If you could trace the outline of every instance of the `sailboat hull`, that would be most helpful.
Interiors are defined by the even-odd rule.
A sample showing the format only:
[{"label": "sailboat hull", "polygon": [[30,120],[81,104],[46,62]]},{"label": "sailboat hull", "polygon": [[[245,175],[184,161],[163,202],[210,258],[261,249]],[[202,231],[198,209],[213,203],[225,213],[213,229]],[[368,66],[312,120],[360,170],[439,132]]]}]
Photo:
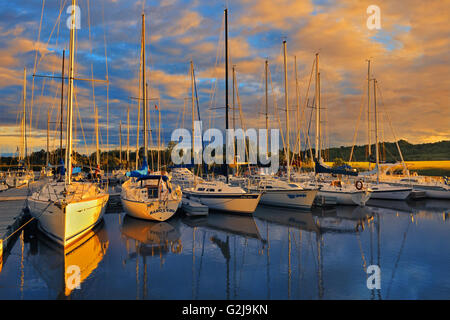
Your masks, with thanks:
[{"label": "sailboat hull", "polygon": [[126,199],[121,196],[121,203],[127,214],[131,216],[136,218],[148,220],[163,221],[170,219],[174,215],[177,210],[179,206],[180,200],[176,200],[158,201],[160,200],[143,202]]},{"label": "sailboat hull", "polygon": [[320,190],[317,195],[319,197],[324,197],[326,200],[331,201],[339,205],[355,205],[364,206],[371,196],[372,195],[368,192],[363,191],[359,192],[345,192],[326,190]]},{"label": "sailboat hull", "polygon": [[310,209],[317,194],[318,190],[266,190],[261,197],[261,203],[267,205],[283,207],[297,208],[304,209]]},{"label": "sailboat hull", "polygon": [[69,246],[74,243],[92,229],[96,225],[100,222],[103,216],[109,196],[108,194],[103,194],[97,197],[69,203],[66,207],[62,206],[58,203],[51,201],[42,201],[31,198],[29,201],[29,207],[31,215],[39,221],[39,228],[54,241],[65,247]]},{"label": "sailboat hull", "polygon": [[372,193],[371,198],[374,199],[398,200],[406,200],[411,193],[412,189],[410,188],[402,189],[397,189],[377,190],[372,190]]},{"label": "sailboat hull", "polygon": [[203,204],[207,206],[211,209],[220,211],[242,213],[246,214],[250,214],[254,212],[260,200],[261,196],[260,194],[201,194],[195,192],[191,192],[185,191],[189,198],[195,201],[198,201]]}]

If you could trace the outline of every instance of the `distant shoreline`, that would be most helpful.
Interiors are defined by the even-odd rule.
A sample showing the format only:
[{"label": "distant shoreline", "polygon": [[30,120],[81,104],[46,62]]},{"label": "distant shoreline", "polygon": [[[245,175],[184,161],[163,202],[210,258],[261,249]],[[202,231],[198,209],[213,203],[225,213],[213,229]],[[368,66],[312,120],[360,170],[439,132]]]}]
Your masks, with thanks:
[{"label": "distant shoreline", "polygon": [[[416,172],[420,175],[435,176],[450,176],[450,160],[438,160],[436,161],[405,161],[408,168],[411,173]],[[347,162],[350,166],[361,171],[365,171],[368,170],[368,162]],[[334,162],[326,162],[327,165],[332,166]],[[397,167],[398,169],[402,169],[401,163]],[[372,168],[375,166],[372,164]]]}]

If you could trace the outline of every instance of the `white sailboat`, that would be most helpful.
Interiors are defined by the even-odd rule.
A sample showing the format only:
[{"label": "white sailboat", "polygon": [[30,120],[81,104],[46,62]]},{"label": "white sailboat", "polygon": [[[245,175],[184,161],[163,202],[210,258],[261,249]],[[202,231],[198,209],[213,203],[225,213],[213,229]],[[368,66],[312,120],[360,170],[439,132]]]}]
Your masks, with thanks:
[{"label": "white sailboat", "polygon": [[[316,195],[318,191],[318,187],[306,187],[299,184],[290,182],[291,175],[290,172],[290,149],[289,136],[290,132],[289,127],[289,114],[288,95],[286,45],[286,41],[283,41],[284,63],[285,96],[286,118],[286,133],[287,177],[287,182],[268,176],[260,175],[252,177],[253,182],[257,184],[248,188],[249,190],[263,192],[261,199],[261,203],[263,204],[282,207],[290,207],[304,209],[310,209],[312,206]],[[267,72],[268,64],[266,60],[265,64],[266,84],[266,111],[268,106],[267,95]],[[268,124],[266,120],[266,127]]]},{"label": "white sailboat", "polygon": [[372,78],[373,83],[374,97],[374,111],[375,133],[375,146],[376,168],[375,166],[376,174],[376,183],[368,183],[368,187],[372,190],[371,198],[374,199],[401,200],[406,200],[412,192],[412,187],[406,186],[395,186],[384,183],[380,183],[380,172],[379,153],[378,130],[378,120],[376,88],[377,80]]},{"label": "white sailboat", "polygon": [[[87,182],[76,182],[72,181],[72,133],[73,111],[73,93],[75,37],[75,19],[72,19],[72,27],[70,33],[70,48],[68,101],[67,126],[67,136],[66,155],[65,155],[67,167],[65,171],[65,180],[56,182],[48,182],[38,191],[32,194],[28,201],[28,203],[31,215],[39,222],[39,228],[47,234],[52,239],[65,247],[70,245],[90,231],[102,218],[109,196],[108,194],[95,183]],[[72,8],[76,8],[76,1],[72,0]]]},{"label": "white sailboat", "polygon": [[344,181],[338,180],[334,180],[330,182],[321,182],[319,181],[310,183],[311,186],[319,186],[319,191],[316,198],[316,203],[320,205],[353,205],[364,206],[371,197],[371,190],[366,188],[365,190],[359,190],[352,184],[345,183]]},{"label": "white sailboat", "polygon": [[139,170],[132,171],[126,173],[126,177],[132,177],[122,184],[121,198],[121,202],[127,214],[133,217],[142,219],[151,220],[164,221],[172,217],[178,208],[182,199],[182,193],[180,187],[173,188],[171,184],[169,176],[164,174],[156,174],[150,175],[147,163],[148,147],[147,114],[147,94],[145,88],[146,81],[145,76],[145,15],[142,13],[142,38],[141,42],[142,58],[142,72],[143,114],[144,152],[143,167]]},{"label": "white sailboat", "polygon": [[310,209],[318,192],[318,188],[316,186],[306,187],[298,183],[284,181],[271,177],[263,179],[258,179],[258,177],[254,177],[251,179],[255,182],[259,180],[256,187],[250,185],[249,190],[262,192],[261,203],[264,204],[273,206],[297,208],[304,209]]},{"label": "white sailboat", "polygon": [[415,190],[425,192],[425,196],[428,198],[441,199],[446,199],[450,200],[450,185],[446,184],[446,180],[448,184],[448,179],[444,178],[443,177],[443,181],[437,179],[433,179],[429,177],[419,176],[412,176],[407,178],[393,179],[386,183],[396,186],[406,186],[411,187]]},{"label": "white sailboat", "polygon": [[320,204],[357,205],[364,206],[371,196],[371,192],[369,188],[363,189],[364,188],[358,189],[354,184],[347,184],[340,180],[320,182],[320,177],[318,177],[317,167],[326,167],[323,163],[321,153],[321,130],[320,121],[321,117],[320,113],[321,109],[320,86],[319,59],[319,54],[316,52],[315,69],[316,74],[315,97],[316,121],[315,153],[316,163],[316,182],[310,182],[309,185],[313,186],[315,185],[319,187],[319,190],[316,201]]},{"label": "white sailboat", "polygon": [[[211,181],[202,181],[193,188],[183,190],[187,198],[201,203],[209,207],[210,209],[229,212],[250,214],[254,212],[260,200],[261,196],[260,192],[247,192],[240,187],[228,185],[228,164],[225,164],[226,174],[226,182],[217,180]],[[225,118],[226,122],[225,129],[228,129],[228,109],[229,105],[228,98],[228,44],[228,12],[226,8],[224,11],[225,27],[225,105],[226,113]],[[192,148],[193,155],[194,157],[194,148]]]},{"label": "white sailboat", "polygon": [[208,181],[197,184],[195,188],[185,189],[184,193],[187,198],[191,200],[197,201],[211,209],[221,211],[250,214],[253,213],[256,209],[261,197],[261,193],[257,192],[246,192],[240,187],[230,186],[229,184],[219,181]]}]

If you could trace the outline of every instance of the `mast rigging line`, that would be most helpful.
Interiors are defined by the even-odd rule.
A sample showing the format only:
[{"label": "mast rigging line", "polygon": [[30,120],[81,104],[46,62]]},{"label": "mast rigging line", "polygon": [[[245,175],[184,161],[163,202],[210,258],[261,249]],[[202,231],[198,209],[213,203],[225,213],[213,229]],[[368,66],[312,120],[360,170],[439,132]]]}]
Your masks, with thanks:
[{"label": "mast rigging line", "polygon": [[[35,43],[35,57],[33,70],[33,74],[35,74],[37,69],[37,68],[42,60],[45,56],[46,56],[44,51],[38,61],[37,58],[37,54],[39,50],[38,50],[36,46],[40,43],[40,38],[41,34],[43,17],[45,4],[45,0],[43,0],[42,5],[40,22],[38,32],[38,38],[36,42]],[[65,6],[66,0],[65,0],[63,5],[62,3],[59,14],[57,19],[56,20],[48,39],[46,45],[45,43],[44,49],[47,48],[52,37],[54,31],[57,25],[58,25],[58,35],[59,33],[60,19],[63,9]],[[33,76],[32,83],[31,95],[30,112],[30,136],[31,138],[32,118],[32,112],[34,104],[34,78]]]},{"label": "mast rigging line", "polygon": [[[295,144],[297,145],[302,142],[300,140],[301,136],[299,131],[303,129],[303,133],[305,137],[305,142],[307,145],[308,150],[309,149],[311,158],[312,160],[312,149],[311,147],[309,134],[310,132],[310,126],[312,118],[312,109],[311,112],[308,128],[307,132],[306,129],[301,127],[302,119],[303,119],[305,115],[305,111],[308,106],[309,95],[310,87],[312,80],[312,75],[314,71],[315,63],[315,59],[313,59],[313,61],[309,79],[307,90],[305,96],[303,105],[301,108],[301,113],[299,121],[300,129],[297,134],[297,136]],[[298,150],[299,154],[301,153],[301,150]],[[299,93],[299,97],[300,99],[300,95]]]},{"label": "mast rigging line", "polygon": [[361,97],[360,108],[360,110],[356,125],[353,139],[352,146],[349,158],[349,162],[351,162],[353,157],[354,148],[356,144],[357,135],[359,130],[360,122],[362,114],[363,109],[364,107],[363,102],[364,104],[364,98],[366,93],[365,88],[365,83],[363,86],[363,93]]},{"label": "mast rigging line", "polygon": [[[395,143],[397,147],[402,163],[403,167],[409,177],[409,171],[405,162],[397,139],[394,131],[390,117],[388,113],[386,112],[384,113],[388,120],[389,125],[393,135]],[[381,88],[377,83],[376,86],[378,88],[379,96],[380,94],[381,105],[382,105],[384,109],[385,107]]]}]

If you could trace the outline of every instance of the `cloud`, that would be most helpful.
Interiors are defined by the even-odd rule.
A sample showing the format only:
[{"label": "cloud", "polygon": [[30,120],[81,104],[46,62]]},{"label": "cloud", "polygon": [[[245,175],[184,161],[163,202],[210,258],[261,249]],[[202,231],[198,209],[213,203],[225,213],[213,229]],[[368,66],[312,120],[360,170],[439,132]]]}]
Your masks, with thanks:
[{"label": "cloud", "polygon": [[[330,145],[351,145],[361,105],[364,109],[368,58],[372,61],[372,76],[377,78],[379,86],[379,111],[389,116],[397,139],[402,138],[414,143],[450,139],[449,86],[450,63],[448,53],[450,45],[450,31],[447,27],[447,6],[445,2],[412,0],[406,5],[402,2],[380,0],[377,4],[381,10],[381,30],[368,30],[366,9],[370,2],[357,0],[345,1],[244,0],[229,2],[229,39],[231,64],[236,66],[240,95],[246,126],[264,126],[264,120],[261,114],[264,94],[264,60],[268,58],[276,98],[269,87],[269,103],[272,128],[279,125],[273,110],[274,98],[279,108],[280,122],[284,127],[284,98],[282,40],[287,39],[288,57],[289,101],[294,116],[296,107],[293,56],[297,58],[301,106],[313,99],[314,81],[307,97],[306,92],[315,53],[319,51],[322,97],[326,130]],[[189,60],[194,60],[202,118],[223,128],[223,109],[209,109],[224,106],[223,4],[203,0],[194,2],[166,0],[145,3],[148,80],[150,95],[161,99],[163,124],[166,142],[176,124],[186,97],[190,96]],[[90,79],[92,63],[95,79],[106,79],[106,68],[104,36],[107,44],[109,87],[109,126],[111,143],[118,143],[117,130],[128,104],[135,108],[137,104],[128,97],[138,95],[142,1],[104,1],[91,5],[91,41],[88,36],[86,7],[82,7],[82,29],[78,30],[77,75]],[[37,73],[59,75],[62,48],[68,44],[68,32],[62,23],[58,38],[56,31],[46,46],[47,41],[58,13],[59,4],[46,4],[41,42],[36,43],[41,7],[33,2],[9,3],[8,11],[0,14],[0,111],[4,116],[3,125],[16,127],[17,109],[21,99],[23,67],[32,73],[36,48],[40,62]],[[60,82],[35,78],[34,88],[33,129],[37,133],[45,127],[46,112],[59,106]],[[92,83],[77,81],[77,98],[87,135],[91,139],[93,102]],[[95,84],[95,97],[102,119],[102,129],[106,124],[106,85]],[[357,144],[366,143],[365,111],[359,125]],[[388,121],[382,117],[386,139],[394,140]],[[31,98],[32,82],[29,77],[27,94]],[[311,109],[305,109],[305,118],[309,121]],[[136,109],[131,120],[134,126],[137,120]],[[231,95],[231,73],[230,69],[230,99]],[[292,115],[292,128],[296,120]]]}]

